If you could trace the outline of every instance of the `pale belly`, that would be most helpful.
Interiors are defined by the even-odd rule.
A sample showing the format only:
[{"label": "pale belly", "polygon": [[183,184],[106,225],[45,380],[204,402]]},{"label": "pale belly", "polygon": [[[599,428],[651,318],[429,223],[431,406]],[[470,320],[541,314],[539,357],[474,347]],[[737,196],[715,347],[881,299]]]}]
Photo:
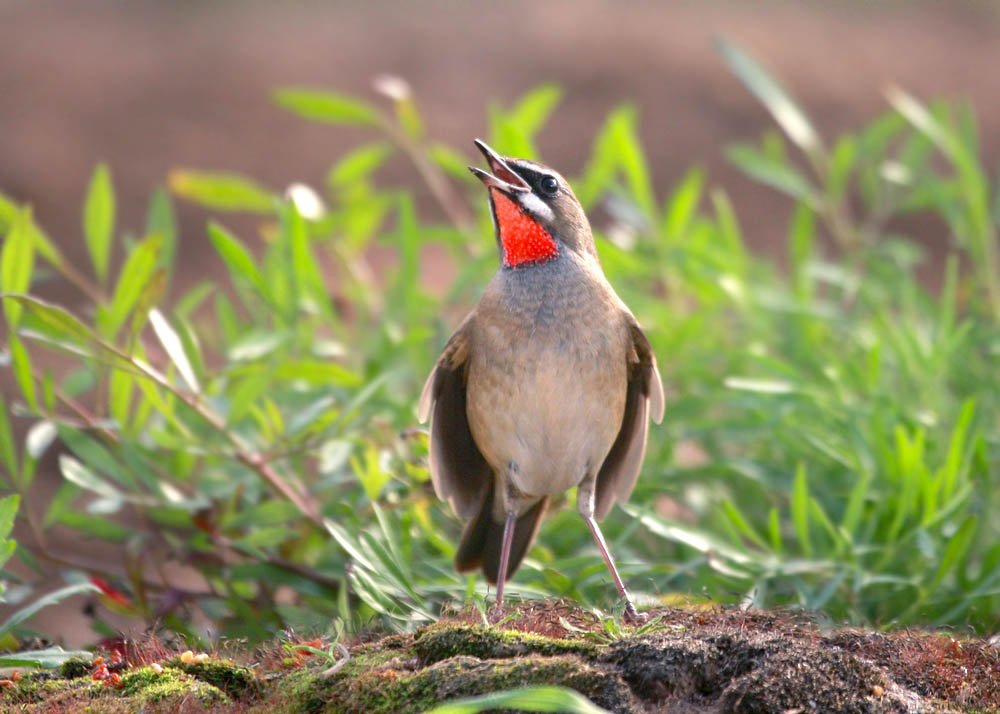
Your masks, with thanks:
[{"label": "pale belly", "polygon": [[472,435],[484,456],[497,475],[508,477],[527,505],[544,496],[561,492],[579,484],[586,476],[599,470],[617,435],[623,414],[626,390],[626,364],[624,355],[615,354],[610,344],[599,344],[583,354],[567,355],[565,348],[547,348],[536,343],[513,345],[470,363],[467,387],[467,411]]}]

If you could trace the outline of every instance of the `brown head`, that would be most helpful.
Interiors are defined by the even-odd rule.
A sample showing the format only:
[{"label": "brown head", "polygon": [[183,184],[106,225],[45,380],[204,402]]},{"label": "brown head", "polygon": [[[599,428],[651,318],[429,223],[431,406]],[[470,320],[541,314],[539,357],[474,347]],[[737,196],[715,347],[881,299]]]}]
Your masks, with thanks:
[{"label": "brown head", "polygon": [[486,157],[490,173],[474,167],[468,167],[489,189],[490,206],[503,265],[512,268],[543,264],[564,250],[574,251],[582,256],[597,257],[590,225],[583,209],[566,180],[557,172],[539,163],[525,159],[501,157],[482,141],[476,139],[475,144]]}]

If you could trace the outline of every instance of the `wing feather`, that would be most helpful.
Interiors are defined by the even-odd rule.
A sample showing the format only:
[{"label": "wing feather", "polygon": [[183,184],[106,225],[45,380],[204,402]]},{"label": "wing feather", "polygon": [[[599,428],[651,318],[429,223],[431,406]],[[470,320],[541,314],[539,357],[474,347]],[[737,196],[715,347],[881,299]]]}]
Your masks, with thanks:
[{"label": "wing feather", "polygon": [[662,382],[649,341],[633,317],[629,314],[629,328],[632,344],[629,354],[628,378],[625,409],[619,433],[598,474],[595,492],[595,517],[603,519],[616,502],[626,502],[633,490],[640,471],[647,443],[649,417],[659,424],[662,420],[664,409],[664,396]]},{"label": "wing feather", "polygon": [[474,441],[467,419],[466,404],[466,380],[469,355],[469,329],[471,314],[453,334],[424,386],[418,407],[418,416],[423,423],[430,415],[430,473],[435,492],[439,498],[450,502],[458,515],[466,520],[478,513],[488,492],[492,476],[492,472]]}]

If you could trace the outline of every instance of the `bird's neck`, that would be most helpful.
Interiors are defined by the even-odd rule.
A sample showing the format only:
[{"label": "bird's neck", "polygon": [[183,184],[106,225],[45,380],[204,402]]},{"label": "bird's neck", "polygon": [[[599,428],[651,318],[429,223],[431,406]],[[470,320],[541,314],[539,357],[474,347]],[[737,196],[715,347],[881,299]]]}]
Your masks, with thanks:
[{"label": "bird's neck", "polygon": [[498,227],[503,254],[503,263],[505,267],[518,267],[542,264],[558,256],[558,246],[554,238],[536,221],[532,218],[513,201],[500,191],[492,190],[496,222]]}]

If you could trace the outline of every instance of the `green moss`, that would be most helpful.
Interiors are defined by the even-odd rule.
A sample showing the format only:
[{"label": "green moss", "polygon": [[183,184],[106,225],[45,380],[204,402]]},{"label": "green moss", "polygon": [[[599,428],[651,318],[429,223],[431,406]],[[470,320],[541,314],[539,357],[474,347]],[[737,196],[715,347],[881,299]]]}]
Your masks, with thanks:
[{"label": "green moss", "polygon": [[541,684],[558,684],[576,689],[597,703],[615,710],[626,711],[630,708],[631,696],[626,686],[612,674],[608,674],[574,655],[534,656],[485,661],[475,656],[458,655],[414,672],[389,669],[374,669],[352,675],[341,672],[327,680],[313,673],[302,673],[286,681],[289,688],[287,699],[297,702],[296,711],[311,714],[334,712],[346,714],[401,714],[421,712],[439,703],[455,697],[470,696],[522,686]]},{"label": "green moss", "polygon": [[2,704],[19,704],[24,712],[71,711],[89,712],[95,714],[102,712],[130,712],[148,710],[152,704],[167,706],[182,702],[195,702],[209,710],[229,699],[223,691],[178,669],[167,667],[160,674],[147,666],[122,674],[120,686],[112,687],[103,682],[81,677],[66,679],[52,673],[34,673],[20,678],[17,688],[4,694]]},{"label": "green moss", "polygon": [[179,658],[175,658],[166,663],[169,667],[176,668],[201,681],[220,689],[233,698],[242,699],[258,693],[259,689],[252,671],[248,668],[227,660],[215,659],[209,659],[201,662],[187,663],[181,662]]},{"label": "green moss", "polygon": [[72,679],[87,676],[91,673],[93,666],[91,661],[78,657],[74,657],[65,661],[60,668],[60,675],[65,679]]},{"label": "green moss", "polygon": [[50,672],[35,672],[21,677],[16,688],[9,691],[4,698],[19,704],[42,702],[49,702],[66,698],[81,697],[88,697],[95,688],[95,683],[89,678],[64,679]]},{"label": "green moss", "polygon": [[587,657],[593,656],[597,651],[597,645],[580,639],[561,639],[514,631],[474,626],[447,624],[435,624],[422,629],[414,639],[413,649],[422,664],[428,665],[459,655],[470,655],[483,659],[503,659],[533,654],[551,655],[568,654],[577,654]]}]

